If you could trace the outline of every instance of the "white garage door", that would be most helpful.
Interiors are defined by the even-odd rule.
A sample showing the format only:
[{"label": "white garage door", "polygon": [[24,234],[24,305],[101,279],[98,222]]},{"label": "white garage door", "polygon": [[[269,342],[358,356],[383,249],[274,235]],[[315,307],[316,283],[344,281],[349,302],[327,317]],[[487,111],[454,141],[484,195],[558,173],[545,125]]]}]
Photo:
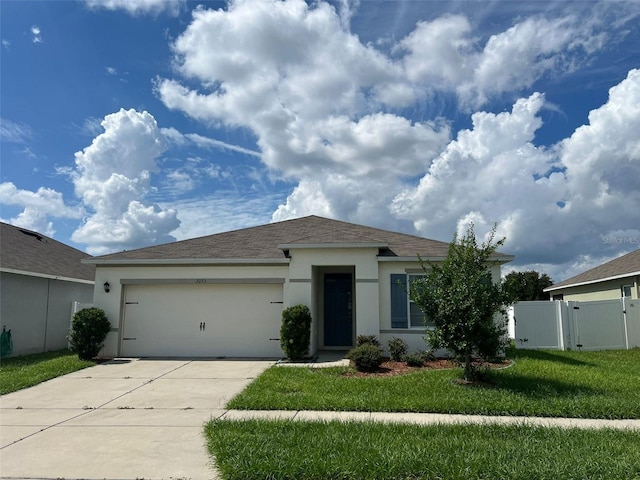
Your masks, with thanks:
[{"label": "white garage door", "polygon": [[245,357],[282,357],[278,338],[281,323],[283,290],[283,284],[181,284],[177,285],[127,285],[125,292],[125,306],[120,356],[143,357],[155,356],[170,357],[217,357],[222,356]]}]

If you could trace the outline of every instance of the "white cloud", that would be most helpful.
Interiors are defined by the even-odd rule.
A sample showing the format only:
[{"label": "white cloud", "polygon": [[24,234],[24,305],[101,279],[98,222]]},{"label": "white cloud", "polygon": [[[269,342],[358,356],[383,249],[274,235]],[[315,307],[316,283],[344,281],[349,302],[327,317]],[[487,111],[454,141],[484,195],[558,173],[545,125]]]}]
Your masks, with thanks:
[{"label": "white cloud", "polygon": [[8,39],[4,39],[4,37],[1,41],[4,48],[8,50],[10,49],[11,43]]},{"label": "white cloud", "polygon": [[232,144],[198,134],[192,133],[183,134],[176,129],[172,127],[170,128],[162,128],[161,131],[165,138],[173,144],[179,146],[183,146],[189,143],[191,143],[201,148],[232,151],[260,158],[261,154],[260,153],[241,146]]},{"label": "white cloud", "polygon": [[323,192],[322,185],[319,181],[307,180],[302,180],[294,189],[287,199],[286,204],[279,206],[272,216],[272,221],[279,221],[311,215],[317,215],[330,218],[336,216],[333,211],[330,201]]},{"label": "white cloud", "polygon": [[418,22],[415,29],[397,45],[397,50],[403,50],[408,52],[403,59],[404,66],[408,80],[419,85],[428,82],[438,88],[450,89],[461,83],[472,75],[475,61],[476,49],[473,40],[470,36],[471,26],[467,18],[462,15],[453,15],[439,18],[429,22]]},{"label": "white cloud", "polygon": [[496,221],[503,223],[502,228],[528,210],[528,205],[535,205],[539,209],[558,209],[554,202],[562,199],[564,193],[555,180],[556,173],[549,178],[543,176],[553,165],[551,156],[543,150],[536,148],[532,143],[536,130],[543,124],[537,115],[544,102],[544,97],[537,93],[526,99],[518,100],[511,111],[498,114],[479,112],[472,115],[473,129],[460,131],[457,136],[433,162],[417,187],[407,189],[397,195],[392,204],[392,211],[398,216],[412,220],[418,231],[446,239],[450,237],[452,224],[461,229],[471,220],[477,225],[477,233],[482,234]]},{"label": "white cloud", "polygon": [[460,14],[438,18],[430,22],[419,22],[415,30],[399,43],[397,49],[406,52],[403,61],[407,77],[417,88],[430,92],[438,89],[455,92],[464,106],[477,107],[486,103],[491,97],[531,86],[544,75],[556,75],[565,74],[577,67],[585,53],[591,53],[602,48],[604,39],[594,30],[594,26],[572,15],[550,20],[543,17],[526,18],[505,31],[491,35],[483,46],[480,39],[475,38],[469,20]]},{"label": "white cloud", "polygon": [[388,114],[377,114],[361,118],[355,123],[345,117],[331,118],[292,138],[279,152],[265,151],[265,163],[301,180],[287,200],[274,214],[274,219],[281,220],[311,213],[365,223],[377,223],[381,212],[387,212],[389,203],[400,188],[403,180],[420,174],[449,138],[448,128],[431,124],[413,124],[404,118]]},{"label": "white cloud", "polygon": [[184,136],[198,146],[202,148],[228,150],[256,157],[260,157],[260,153],[243,147],[207,137],[197,134],[185,134]]},{"label": "white cloud", "polygon": [[0,118],[0,141],[22,144],[26,143],[32,139],[33,133],[30,127],[24,123],[16,122],[3,118]]},{"label": "white cloud", "polygon": [[418,175],[449,138],[449,128],[440,122],[416,123],[396,114],[378,111],[383,102],[405,102],[413,97],[402,85],[395,87],[403,69],[372,47],[361,43],[356,36],[347,31],[337,12],[325,2],[312,7],[301,1],[294,0],[285,2],[237,2],[230,5],[228,11],[196,10],[191,24],[174,44],[178,69],[184,76],[198,79],[202,84],[204,93],[189,89],[174,80],[160,79],[156,84],[158,95],[169,108],[182,110],[192,117],[208,122],[218,122],[250,129],[258,139],[262,160],[269,168],[301,183],[276,216],[282,217],[288,212],[310,211],[312,198],[302,193],[308,185],[321,185],[318,195],[338,192],[348,184],[349,194],[334,199],[322,212],[345,212],[350,205],[361,211],[367,202],[374,203],[372,210],[389,199],[400,178]]},{"label": "white cloud", "polygon": [[269,131],[268,125],[281,124],[296,116],[311,120],[321,118],[329,114],[357,112],[365,108],[369,100],[362,90],[391,81],[400,73],[400,69],[372,47],[362,45],[356,36],[344,30],[338,15],[332,7],[322,2],[311,8],[303,0],[291,0],[284,2],[236,2],[229,5],[228,11],[198,9],[193,12],[193,21],[174,44],[177,68],[182,75],[200,80],[210,93],[203,94],[188,89],[175,80],[160,79],[157,83],[158,94],[168,107],[183,110],[193,117],[208,121],[222,121],[226,124],[248,126],[264,137]]},{"label": "white cloud", "polygon": [[117,69],[113,67],[108,66],[104,68],[106,69],[106,70],[109,75],[116,76],[118,75],[118,71]]},{"label": "white cloud", "polygon": [[176,210],[162,210],[156,205],[143,203],[150,190],[151,173],[157,171],[156,159],[166,150],[165,139],[152,116],[147,112],[120,109],[120,111],[106,116],[102,123],[105,132],[95,137],[91,145],[75,154],[76,169],[72,177],[76,192],[92,215],[73,233],[72,240],[89,245],[88,251],[93,254],[100,254],[120,249],[127,249],[174,240],[170,232],[180,226]]},{"label": "white cloud", "polygon": [[179,228],[174,231],[173,235],[179,240],[193,238],[268,223],[275,208],[281,200],[281,196],[277,194],[254,194],[246,192],[239,196],[237,191],[219,190],[212,194],[201,197],[181,200],[169,203],[162,203],[161,207],[167,209],[175,209],[179,211],[182,222]]},{"label": "white cloud", "polygon": [[640,70],[632,70],[624,81],[611,89],[608,102],[589,114],[589,124],[576,129],[573,135],[549,150],[540,149],[533,144],[535,130],[542,124],[538,116],[543,100],[539,94],[517,101],[512,112],[499,114],[477,113],[473,115],[473,129],[459,132],[458,136],[434,162],[417,187],[406,189],[395,198],[392,209],[396,215],[412,220],[422,234],[443,236],[452,224],[461,229],[472,220],[480,233],[487,231],[495,221],[500,223],[498,233],[507,237],[506,250],[516,254],[521,262],[559,264],[570,270],[574,268],[567,262],[578,252],[589,252],[596,258],[610,255],[615,242],[604,240],[616,238],[639,239],[640,209],[640,136]]},{"label": "white cloud", "polygon": [[36,191],[19,189],[11,182],[0,183],[0,204],[11,206],[18,206],[24,210],[13,218],[1,220],[7,223],[39,232],[48,236],[53,236],[55,232],[51,218],[66,218],[79,219],[82,215],[82,209],[78,207],[71,207],[65,204],[61,193],[49,188],[41,187]]},{"label": "white cloud", "polygon": [[42,43],[41,29],[36,25],[33,25],[30,30],[32,35],[32,42],[35,43]]},{"label": "white cloud", "polygon": [[[542,126],[540,112],[545,106],[544,94],[530,92],[540,79],[565,75],[584,65],[605,48],[608,38],[601,29],[606,18],[581,12],[553,17],[520,15],[510,27],[478,33],[476,19],[454,14],[419,23],[400,41],[362,43],[348,28],[357,3],[339,2],[335,8],[322,1],[310,4],[299,0],[273,2],[232,1],[226,10],[195,9],[191,23],[173,44],[176,78],[156,78],[155,91],[166,106],[204,123],[247,131],[255,137],[259,152],[240,147],[236,151],[259,157],[270,171],[298,184],[272,216],[276,220],[313,213],[392,228],[411,223],[424,236],[449,240],[454,230],[473,220],[481,234],[500,221],[499,234],[508,236],[507,248],[525,263],[557,264],[575,256],[575,249],[597,241],[601,244],[587,248],[607,255],[600,238],[610,232],[631,230],[639,215],[631,210],[640,203],[630,187],[636,179],[638,121],[635,73],[613,90],[608,104],[594,112],[583,134],[579,128],[571,138],[547,149],[536,144],[536,133]],[[522,95],[509,113],[476,112],[471,116],[473,127],[459,132],[452,141],[449,123],[438,118],[417,122],[404,115],[433,108],[442,95],[471,112],[495,98]],[[168,130],[164,135],[175,143],[193,141],[201,147],[231,149],[223,142]],[[589,208],[600,208],[598,221],[590,220]],[[604,166],[610,156],[615,170]],[[631,201],[623,205],[622,191]]]},{"label": "white cloud", "polygon": [[117,10],[123,10],[130,15],[135,16],[150,14],[156,15],[164,12],[177,17],[186,4],[185,0],[84,0],[88,7],[94,9]]}]

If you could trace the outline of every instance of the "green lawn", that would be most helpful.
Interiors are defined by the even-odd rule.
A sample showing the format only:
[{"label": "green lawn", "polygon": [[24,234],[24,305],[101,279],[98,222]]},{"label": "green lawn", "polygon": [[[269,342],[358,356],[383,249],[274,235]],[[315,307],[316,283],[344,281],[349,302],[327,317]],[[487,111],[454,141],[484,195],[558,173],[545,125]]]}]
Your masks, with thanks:
[{"label": "green lawn", "polygon": [[640,478],[640,434],[627,431],[566,429],[516,426],[443,425],[425,426],[347,422],[308,422],[255,420],[247,421],[218,421],[210,421],[205,427],[209,448],[224,479],[419,479],[450,480],[454,479],[565,480],[578,479],[627,480]]},{"label": "green lawn", "polygon": [[228,404],[228,408],[239,409],[390,411],[575,417],[590,418],[640,418],[640,348],[626,351],[573,352],[514,350],[508,353],[515,363],[511,368],[490,372],[493,387],[457,385],[452,380],[460,376],[460,370],[423,371],[402,376],[378,378],[344,377],[345,368],[316,369],[275,366],[266,371]]},{"label": "green lawn", "polygon": [[78,355],[67,350],[23,356],[4,358],[0,361],[0,395],[12,392],[29,387],[50,379],[94,365],[91,361],[78,360]]}]

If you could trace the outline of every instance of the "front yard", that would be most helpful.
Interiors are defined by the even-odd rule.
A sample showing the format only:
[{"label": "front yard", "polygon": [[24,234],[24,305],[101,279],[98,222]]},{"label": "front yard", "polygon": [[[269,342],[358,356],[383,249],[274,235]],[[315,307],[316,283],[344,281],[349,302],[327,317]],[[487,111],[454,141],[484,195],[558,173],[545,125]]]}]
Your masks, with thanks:
[{"label": "front yard", "polygon": [[460,376],[460,370],[422,371],[405,375],[385,378],[362,378],[345,376],[346,368],[315,369],[274,366],[268,370],[228,404],[228,408],[238,409],[301,410],[393,411],[595,418],[640,418],[640,349],[623,351],[577,352],[511,350],[508,355],[515,361],[511,367],[490,372],[489,378],[493,384],[489,386],[463,386],[452,381]]},{"label": "front yard", "polygon": [[640,478],[640,434],[626,431],[567,429],[513,426],[447,425],[424,426],[349,422],[320,423],[287,421],[220,421],[211,421],[206,427],[209,448],[223,478],[227,480],[276,479],[396,479],[464,480],[477,479],[541,480],[574,479],[627,480]]},{"label": "front yard", "polygon": [[[209,449],[223,479],[427,479],[431,480],[494,479],[640,479],[640,434],[636,431],[592,430],[490,425],[414,425],[365,422],[319,422],[251,420],[247,421],[209,421],[205,428]],[[421,371],[393,377],[368,377],[347,376],[348,368],[315,369],[274,366],[264,373],[228,404],[228,408],[245,409],[396,411],[601,418],[640,418],[640,349],[626,351],[578,352],[537,351],[511,351],[513,366],[489,373],[491,385],[467,386],[455,383],[461,370]]]},{"label": "front yard", "polygon": [[32,386],[47,380],[94,365],[95,362],[79,360],[78,355],[66,350],[23,356],[4,358],[0,361],[0,395],[9,393]]}]

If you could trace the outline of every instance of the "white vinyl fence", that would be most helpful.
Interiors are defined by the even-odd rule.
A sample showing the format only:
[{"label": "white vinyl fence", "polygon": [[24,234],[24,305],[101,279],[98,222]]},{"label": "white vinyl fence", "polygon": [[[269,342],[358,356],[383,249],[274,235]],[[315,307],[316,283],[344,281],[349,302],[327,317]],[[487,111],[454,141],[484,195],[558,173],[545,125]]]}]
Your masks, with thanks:
[{"label": "white vinyl fence", "polygon": [[[79,311],[86,308],[90,308],[94,306],[93,303],[84,303],[76,301],[74,301],[73,303],[72,301],[72,306],[69,327],[69,332],[71,332],[73,320],[74,315]],[[67,347],[70,348],[70,343],[68,343]]]},{"label": "white vinyl fence", "polygon": [[517,347],[530,349],[585,350],[628,349],[640,346],[640,300],[634,300],[627,297],[616,300],[595,301],[585,302],[545,301],[517,302],[514,307],[515,339]]}]

